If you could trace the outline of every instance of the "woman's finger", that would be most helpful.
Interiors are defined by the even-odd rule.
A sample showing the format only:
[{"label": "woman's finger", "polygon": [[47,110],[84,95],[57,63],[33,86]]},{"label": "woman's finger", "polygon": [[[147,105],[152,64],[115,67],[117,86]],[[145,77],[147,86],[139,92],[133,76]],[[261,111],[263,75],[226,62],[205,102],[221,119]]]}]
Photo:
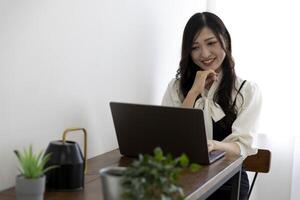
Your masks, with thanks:
[{"label": "woman's finger", "polygon": [[208,148],[208,152],[211,152],[213,149],[213,142],[210,140],[207,141]]}]

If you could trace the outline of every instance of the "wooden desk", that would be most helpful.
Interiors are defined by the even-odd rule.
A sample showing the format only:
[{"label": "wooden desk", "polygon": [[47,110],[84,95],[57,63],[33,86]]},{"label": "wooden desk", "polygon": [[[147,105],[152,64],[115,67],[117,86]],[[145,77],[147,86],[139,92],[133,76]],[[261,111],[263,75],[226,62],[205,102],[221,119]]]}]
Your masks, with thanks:
[{"label": "wooden desk", "polygon": [[[236,186],[233,192],[239,195],[239,188],[240,172],[243,161],[241,157],[232,157],[228,158],[223,158],[208,166],[206,166],[197,172],[191,173],[193,172],[184,171],[181,176],[179,181],[181,184],[186,195],[187,195],[186,200],[196,200],[205,199],[216,190],[224,183],[232,177],[235,177]],[[99,175],[99,169],[105,167],[112,165],[116,166],[119,165],[123,166],[129,164],[130,159],[121,156],[118,150],[115,150],[93,158],[88,160],[88,169],[85,178],[85,187],[83,191],[69,192],[45,192],[45,200],[103,200],[101,185]],[[15,199],[15,192],[13,188],[0,192],[0,200],[11,200]],[[237,196],[232,199],[238,199],[238,195]]]}]

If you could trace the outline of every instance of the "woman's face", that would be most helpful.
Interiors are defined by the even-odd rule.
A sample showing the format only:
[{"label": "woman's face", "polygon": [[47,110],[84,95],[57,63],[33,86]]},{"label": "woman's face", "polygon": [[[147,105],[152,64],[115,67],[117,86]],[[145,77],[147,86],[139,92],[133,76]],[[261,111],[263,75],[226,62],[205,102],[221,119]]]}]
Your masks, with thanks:
[{"label": "woman's face", "polygon": [[217,72],[221,69],[220,67],[226,55],[220,43],[214,34],[209,28],[205,27],[195,36],[193,44],[191,55],[193,62],[203,70],[207,70],[211,69]]}]

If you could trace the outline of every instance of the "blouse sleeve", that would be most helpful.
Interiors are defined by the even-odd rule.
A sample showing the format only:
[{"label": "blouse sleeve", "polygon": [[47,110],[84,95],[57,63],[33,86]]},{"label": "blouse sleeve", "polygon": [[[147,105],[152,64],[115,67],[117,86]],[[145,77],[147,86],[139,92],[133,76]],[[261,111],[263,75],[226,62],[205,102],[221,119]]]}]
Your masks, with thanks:
[{"label": "blouse sleeve", "polygon": [[262,98],[261,93],[257,85],[253,83],[247,81],[241,91],[243,98],[238,99],[241,105],[238,111],[237,117],[232,126],[232,132],[229,136],[224,139],[225,142],[236,142],[239,146],[241,151],[241,155],[245,158],[249,155],[256,154],[257,150],[256,148],[252,147],[253,139],[257,133],[259,118],[260,113],[262,104]]},{"label": "blouse sleeve", "polygon": [[180,107],[182,103],[179,96],[179,86],[178,81],[175,80],[177,79],[172,79],[168,85],[167,89],[163,97],[162,104],[164,106]]}]

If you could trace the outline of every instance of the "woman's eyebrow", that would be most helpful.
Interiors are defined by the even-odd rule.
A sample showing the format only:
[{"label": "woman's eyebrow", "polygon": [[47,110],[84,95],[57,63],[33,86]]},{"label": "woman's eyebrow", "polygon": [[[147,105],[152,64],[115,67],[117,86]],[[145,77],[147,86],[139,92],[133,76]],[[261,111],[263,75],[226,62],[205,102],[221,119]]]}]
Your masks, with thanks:
[{"label": "woman's eyebrow", "polygon": [[210,37],[204,40],[207,41],[208,41],[216,38],[217,37],[214,36]]},{"label": "woman's eyebrow", "polygon": [[[204,40],[206,42],[213,39],[217,39],[216,38],[215,36],[212,36]],[[193,41],[193,45],[198,44],[198,42],[197,41]]]},{"label": "woman's eyebrow", "polygon": [[193,45],[197,45],[200,44],[196,41],[195,41],[191,44]]}]

